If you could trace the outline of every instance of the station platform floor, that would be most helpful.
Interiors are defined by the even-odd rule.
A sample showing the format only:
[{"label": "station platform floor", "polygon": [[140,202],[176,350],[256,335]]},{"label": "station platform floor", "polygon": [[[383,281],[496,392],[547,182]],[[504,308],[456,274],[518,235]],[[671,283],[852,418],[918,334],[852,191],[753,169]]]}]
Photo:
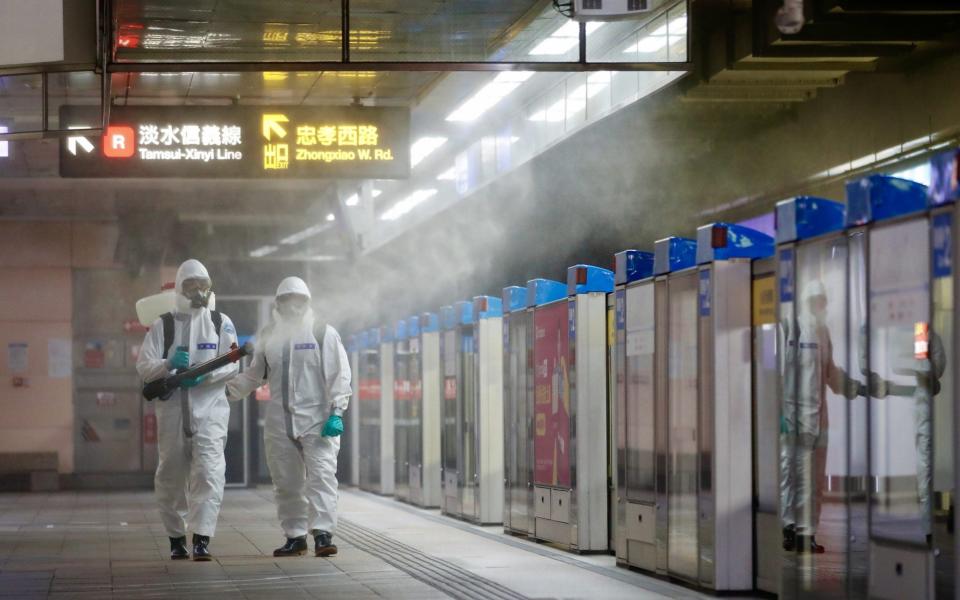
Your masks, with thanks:
[{"label": "station platform floor", "polygon": [[0,598],[110,599],[158,598],[227,599],[298,599],[302,598],[428,600],[444,598],[508,600],[562,598],[616,599],[709,598],[681,586],[616,567],[613,556],[599,555],[579,556],[502,534],[502,527],[477,527],[385,498],[350,489],[341,489],[340,524],[335,540],[340,554],[327,560],[311,556],[275,559],[271,551],[282,543],[270,488],[227,489],[217,533],[211,544],[214,562],[172,561],[168,558],[168,541],[156,513],[151,492],[66,492],[46,494],[0,494]]}]

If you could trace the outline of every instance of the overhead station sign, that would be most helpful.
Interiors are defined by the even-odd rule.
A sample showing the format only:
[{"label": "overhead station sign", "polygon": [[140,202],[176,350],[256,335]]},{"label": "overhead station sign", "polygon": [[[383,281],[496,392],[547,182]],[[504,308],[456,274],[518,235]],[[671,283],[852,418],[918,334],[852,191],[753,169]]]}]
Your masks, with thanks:
[{"label": "overhead station sign", "polygon": [[[334,107],[296,108],[208,107],[115,107],[111,112],[111,124],[101,137],[76,135],[64,138],[61,144],[61,177],[211,178],[357,178],[404,179],[410,172],[409,110],[400,108]],[[76,128],[86,125],[66,106],[60,118]]]}]

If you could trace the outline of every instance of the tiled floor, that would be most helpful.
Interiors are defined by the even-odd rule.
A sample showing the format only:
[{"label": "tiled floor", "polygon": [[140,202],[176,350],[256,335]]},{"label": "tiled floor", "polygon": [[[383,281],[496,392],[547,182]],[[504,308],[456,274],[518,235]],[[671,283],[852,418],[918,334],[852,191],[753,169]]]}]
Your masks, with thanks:
[{"label": "tiled floor", "polygon": [[345,521],[337,540],[341,553],[332,559],[308,557],[274,559],[271,550],[281,542],[269,489],[227,491],[218,532],[211,546],[217,560],[207,563],[168,560],[168,541],[155,512],[151,492],[111,493],[0,494],[0,598],[232,598],[351,598],[431,599],[436,598],[609,598],[613,599],[702,598],[695,592],[616,567],[611,556],[580,557],[503,535],[500,527],[475,527],[389,500],[353,491],[342,491],[340,516]]}]

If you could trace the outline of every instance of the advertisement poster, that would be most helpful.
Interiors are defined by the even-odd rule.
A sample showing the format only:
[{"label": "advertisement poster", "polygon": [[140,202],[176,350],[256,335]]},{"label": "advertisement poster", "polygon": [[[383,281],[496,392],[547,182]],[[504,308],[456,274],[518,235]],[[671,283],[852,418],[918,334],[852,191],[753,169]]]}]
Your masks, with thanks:
[{"label": "advertisement poster", "polygon": [[359,382],[359,400],[379,400],[381,395],[380,379],[379,372],[379,357],[363,357],[361,364],[361,376]]},{"label": "advertisement poster", "polygon": [[568,357],[569,341],[567,333],[567,302],[561,302],[535,310],[534,318],[535,336],[534,350],[535,372],[535,406],[534,410],[535,426],[534,450],[535,458],[535,484],[569,488],[571,482],[570,455],[570,405],[569,384],[570,378]]}]

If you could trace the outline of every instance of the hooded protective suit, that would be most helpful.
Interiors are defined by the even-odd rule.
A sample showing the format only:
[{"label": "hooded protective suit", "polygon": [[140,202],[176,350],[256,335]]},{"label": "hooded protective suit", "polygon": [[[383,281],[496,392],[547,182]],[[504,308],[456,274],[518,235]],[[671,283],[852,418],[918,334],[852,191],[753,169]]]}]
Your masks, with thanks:
[{"label": "hooded protective suit", "polygon": [[864,394],[860,383],[848,377],[846,373],[834,363],[831,336],[826,324],[826,315],[811,308],[812,301],[823,298],[825,311],[826,291],[821,280],[812,280],[805,287],[797,321],[788,320],[782,323],[785,346],[783,372],[783,403],[781,429],[780,507],[784,526],[795,525],[798,535],[813,535],[819,522],[822,496],[826,486],[826,453],[829,431],[826,389],[850,399]]},{"label": "hooded protective suit", "polygon": [[[267,407],[264,434],[267,460],[273,483],[279,519],[286,538],[297,538],[312,532],[334,533],[337,519],[337,457],[340,445],[340,437],[324,437],[321,432],[330,414],[341,415],[346,410],[352,393],[349,361],[339,335],[332,326],[319,324],[310,308],[301,316],[284,316],[275,311],[275,322],[265,328],[258,337],[254,357],[242,374],[228,384],[230,398],[242,398],[261,385],[265,378],[269,382],[270,400]],[[309,290],[301,278],[291,277],[281,282],[276,295],[297,294],[310,298]]]},{"label": "hooded protective suit", "polygon": [[[234,363],[213,372],[193,387],[178,389],[168,401],[157,401],[158,439],[159,461],[155,477],[155,496],[164,526],[170,538],[182,537],[188,532],[213,537],[222,500],[225,480],[224,449],[227,437],[229,412],[224,383],[238,372],[238,366]],[[228,350],[237,340],[234,326],[227,316],[223,314],[219,337],[212,320],[210,309],[205,306],[193,307],[182,294],[184,281],[191,279],[210,279],[207,270],[199,261],[191,259],[181,264],[176,276],[177,308],[174,313],[174,337],[168,354],[165,358],[162,319],[155,321],[146,335],[137,360],[137,371],[145,382],[172,374],[174,370],[171,360],[176,348],[187,347],[190,365],[207,361]]]},{"label": "hooded protective suit", "polygon": [[[890,397],[899,398],[911,397],[914,402],[914,425],[913,434],[916,452],[917,494],[924,533],[932,533],[932,516],[931,491],[934,453],[933,442],[933,423],[932,418],[934,399],[939,392],[940,384],[947,366],[946,353],[940,336],[933,332],[929,334],[927,358],[919,359],[915,357],[915,333],[912,327],[889,327],[877,343],[876,353],[885,355],[886,370],[883,374],[892,381]],[[904,435],[908,430],[900,423],[888,430],[887,435],[896,436]]]}]

